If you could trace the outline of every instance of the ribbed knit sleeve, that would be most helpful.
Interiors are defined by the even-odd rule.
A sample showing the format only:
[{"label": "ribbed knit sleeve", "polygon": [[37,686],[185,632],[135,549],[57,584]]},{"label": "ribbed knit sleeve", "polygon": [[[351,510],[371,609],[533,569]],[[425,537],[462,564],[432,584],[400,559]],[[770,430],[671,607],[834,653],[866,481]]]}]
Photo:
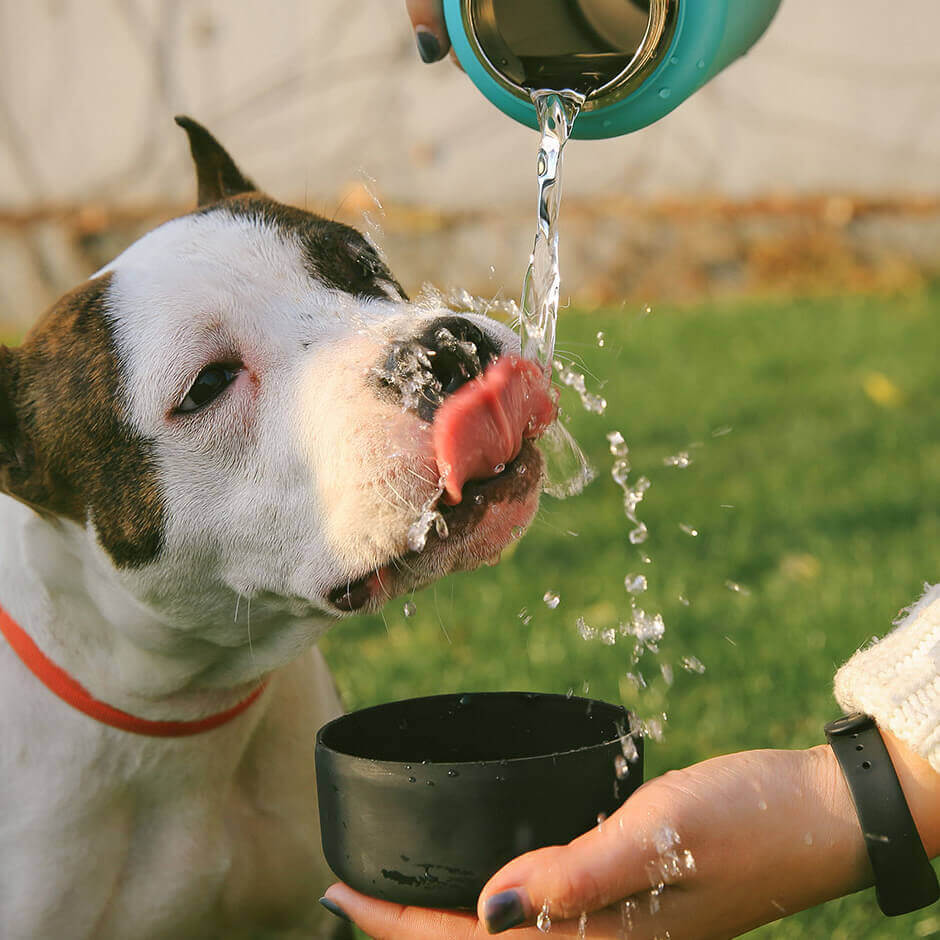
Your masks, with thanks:
[{"label": "ribbed knit sleeve", "polygon": [[925,758],[940,774],[940,584],[929,587],[918,602],[906,610],[893,631],[874,644],[858,651],[835,675],[835,698],[847,713],[858,711],[872,715],[881,727],[888,730]]}]

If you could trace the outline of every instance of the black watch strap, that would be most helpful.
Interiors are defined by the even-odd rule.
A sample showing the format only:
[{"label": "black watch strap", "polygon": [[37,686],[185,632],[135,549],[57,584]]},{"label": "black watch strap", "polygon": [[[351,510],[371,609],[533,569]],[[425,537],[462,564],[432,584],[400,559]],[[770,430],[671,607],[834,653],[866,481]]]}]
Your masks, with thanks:
[{"label": "black watch strap", "polygon": [[868,715],[857,713],[833,721],[825,726],[826,737],[840,764],[854,802],[874,874],[877,901],[884,914],[890,916],[904,914],[927,906],[940,899],[940,886],[917,831],[894,767],[874,720]]}]

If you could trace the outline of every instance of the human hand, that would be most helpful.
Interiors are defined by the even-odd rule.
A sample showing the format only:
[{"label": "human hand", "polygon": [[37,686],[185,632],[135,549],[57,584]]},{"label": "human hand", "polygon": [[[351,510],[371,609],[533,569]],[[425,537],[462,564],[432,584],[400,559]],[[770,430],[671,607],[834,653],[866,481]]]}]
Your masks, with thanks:
[{"label": "human hand", "polygon": [[443,0],[406,0],[406,7],[414,27],[419,54],[424,62],[433,63],[445,57],[450,49],[450,42],[444,21]]},{"label": "human hand", "polygon": [[[547,900],[553,937],[578,937],[581,912],[587,912],[587,938],[655,938],[669,935],[687,940],[728,937],[870,884],[871,873],[860,829],[840,770],[828,746],[804,751],[753,751],[723,756],[655,779],[642,786],[612,817],[568,845],[537,850],[512,861],[492,878],[481,894],[477,916],[411,908],[370,899],[341,884],[331,886],[326,895],[372,937],[383,940],[471,940],[521,924],[531,925]],[[532,925],[514,934],[521,939],[544,936]]]}]

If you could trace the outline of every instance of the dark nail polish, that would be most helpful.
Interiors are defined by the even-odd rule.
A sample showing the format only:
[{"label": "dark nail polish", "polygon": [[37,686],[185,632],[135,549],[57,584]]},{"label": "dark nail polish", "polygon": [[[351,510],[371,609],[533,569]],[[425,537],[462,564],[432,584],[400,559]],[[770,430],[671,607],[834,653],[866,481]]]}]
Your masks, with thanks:
[{"label": "dark nail polish", "polygon": [[487,900],[484,906],[484,918],[487,930],[491,934],[499,933],[525,923],[526,917],[521,896],[515,890],[507,890],[494,895]]},{"label": "dark nail polish", "polygon": [[351,922],[351,919],[340,906],[328,898],[324,897],[321,897],[318,902],[329,912],[344,921]]},{"label": "dark nail polish", "polygon": [[440,60],[443,56],[441,45],[438,39],[430,29],[424,26],[418,26],[416,30],[416,38],[419,54],[422,60],[426,63],[432,63]]}]

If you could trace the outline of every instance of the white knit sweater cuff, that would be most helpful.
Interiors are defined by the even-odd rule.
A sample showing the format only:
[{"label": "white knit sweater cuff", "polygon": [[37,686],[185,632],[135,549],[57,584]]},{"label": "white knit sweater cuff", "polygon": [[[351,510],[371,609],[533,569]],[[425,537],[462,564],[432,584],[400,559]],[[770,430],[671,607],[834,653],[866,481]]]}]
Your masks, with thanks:
[{"label": "white knit sweater cuff", "polygon": [[835,675],[835,698],[847,713],[858,711],[871,715],[881,727],[889,731],[930,762],[934,769],[940,772],[940,584],[929,587],[919,601],[905,611],[892,632],[873,645],[858,651]]}]

